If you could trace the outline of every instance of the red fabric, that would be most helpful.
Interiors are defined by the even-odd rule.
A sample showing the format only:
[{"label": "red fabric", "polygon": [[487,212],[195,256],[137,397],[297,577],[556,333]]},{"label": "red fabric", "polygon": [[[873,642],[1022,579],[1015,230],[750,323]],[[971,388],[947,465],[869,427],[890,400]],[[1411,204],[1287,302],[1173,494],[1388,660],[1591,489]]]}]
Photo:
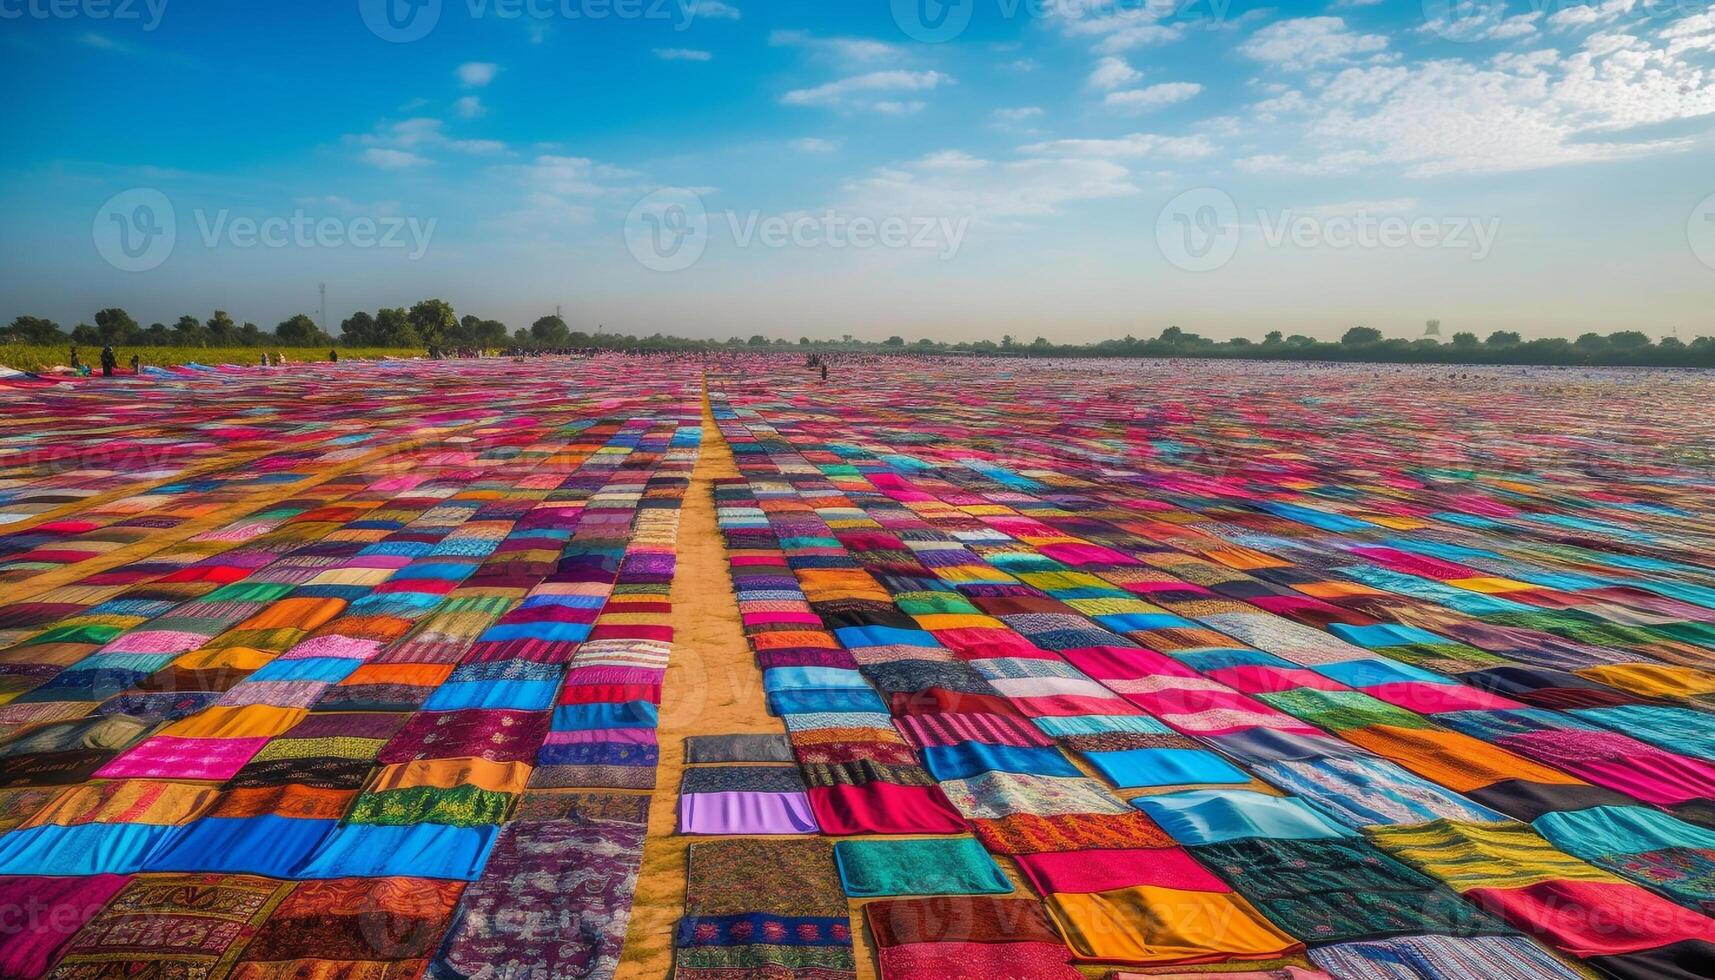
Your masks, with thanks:
[{"label": "red fabric", "polygon": [[960,834],[967,830],[966,824],[936,787],[902,786],[878,781],[860,786],[843,785],[811,788],[808,793],[812,809],[824,834],[833,837],[869,834]]},{"label": "red fabric", "polygon": [[1228,886],[1208,871],[1180,847],[1138,850],[1092,850],[1018,855],[1016,859],[1026,877],[1040,893],[1093,893],[1140,886],[1155,886],[1187,891],[1227,892]]},{"label": "red fabric", "polygon": [[1610,955],[1652,949],[1687,940],[1715,942],[1715,920],[1668,901],[1634,884],[1618,882],[1550,881],[1516,889],[1477,888],[1466,893],[1471,899],[1502,916],[1509,923],[1540,938],[1552,946],[1579,957]]},{"label": "red fabric", "polygon": [[935,942],[891,947],[878,951],[878,966],[882,980],[920,980],[931,977],[941,980],[1083,980],[1083,975],[1067,963],[1067,947],[1058,943],[1001,943]]},{"label": "red fabric", "polygon": [[570,684],[564,688],[559,703],[565,705],[603,703],[625,703],[639,701],[645,701],[660,704],[661,685],[631,684],[606,684],[584,685]]},{"label": "red fabric", "polygon": [[890,712],[896,717],[931,714],[965,714],[1018,715],[1018,710],[1010,699],[993,695],[980,695],[938,688],[930,688],[911,692],[895,692],[890,695]]}]

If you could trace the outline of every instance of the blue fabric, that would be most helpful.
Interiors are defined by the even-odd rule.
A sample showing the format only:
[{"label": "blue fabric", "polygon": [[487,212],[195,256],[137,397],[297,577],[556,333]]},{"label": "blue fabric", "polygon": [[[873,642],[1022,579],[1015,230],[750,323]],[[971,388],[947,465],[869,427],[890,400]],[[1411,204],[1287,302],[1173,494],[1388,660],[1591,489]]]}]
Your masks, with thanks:
[{"label": "blue fabric", "polygon": [[1084,715],[1080,716],[1044,717],[1032,719],[1035,725],[1046,734],[1056,737],[1079,735],[1095,735],[1120,732],[1161,735],[1172,734],[1172,730],[1156,720],[1140,715]]},{"label": "blue fabric", "polygon": [[473,881],[479,878],[500,828],[493,825],[469,828],[432,824],[389,826],[343,824],[327,837],[311,858],[294,870],[290,877],[308,879],[355,877],[411,877]]},{"label": "blue fabric", "polygon": [[889,708],[875,691],[866,687],[861,690],[794,690],[769,693],[767,700],[769,713],[777,716],[823,712],[885,712]]},{"label": "blue fabric", "polygon": [[606,604],[607,597],[603,595],[551,594],[530,596],[520,604],[519,608],[528,609],[549,606],[569,608],[600,609]]},{"label": "blue fabric", "polygon": [[620,703],[598,703],[560,706],[554,710],[551,725],[553,731],[576,731],[621,728],[655,728],[658,724],[658,708],[646,700]]},{"label": "blue fabric", "polygon": [[479,567],[477,563],[467,562],[419,562],[396,571],[391,577],[392,581],[415,580],[459,581],[471,575]]},{"label": "blue fabric", "polygon": [[1243,784],[1251,782],[1249,777],[1214,752],[1198,749],[1162,748],[1086,753],[1085,758],[1117,787],[1146,787],[1197,784]]},{"label": "blue fabric", "polygon": [[548,642],[580,642],[587,639],[592,629],[591,624],[546,622],[528,623],[490,626],[479,638],[479,642],[495,642],[524,639],[533,639]]},{"label": "blue fabric", "polygon": [[937,648],[940,644],[926,631],[877,626],[848,627],[835,630],[835,635],[843,646],[850,648],[881,646],[911,646],[929,648]]},{"label": "blue fabric", "polygon": [[1499,823],[1507,818],[1444,787],[1431,783],[1385,759],[1356,756],[1347,758],[1307,758],[1253,763],[1258,776],[1271,784],[1315,804],[1354,828],[1425,823],[1446,817],[1476,823]]},{"label": "blue fabric", "polygon": [[250,674],[245,680],[253,682],[268,681],[307,681],[337,683],[361,667],[361,662],[350,658],[311,658],[291,660],[277,658]]},{"label": "blue fabric", "polygon": [[1452,683],[1447,677],[1416,668],[1386,658],[1368,658],[1339,663],[1315,665],[1310,669],[1324,676],[1351,687],[1360,689],[1384,684],[1406,682],[1418,682],[1443,685]]},{"label": "blue fabric", "polygon": [[552,704],[560,684],[559,679],[549,680],[507,680],[456,682],[444,684],[434,690],[423,706],[423,710],[444,711],[475,708],[543,711]]},{"label": "blue fabric", "polygon": [[1392,624],[1350,625],[1334,623],[1329,625],[1328,630],[1347,642],[1368,648],[1373,648],[1413,644],[1446,645],[1449,640],[1436,634],[1415,627]]},{"label": "blue fabric", "polygon": [[1558,848],[1586,860],[1612,855],[1636,854],[1678,848],[1715,850],[1715,832],[1687,823],[1660,811],[1633,806],[1603,806],[1580,811],[1548,813],[1534,821],[1533,827]]},{"label": "blue fabric", "polygon": [[1218,843],[1249,838],[1286,839],[1321,839],[1357,836],[1354,832],[1330,820],[1300,801],[1249,791],[1221,790],[1199,790],[1165,795],[1135,798],[1130,803],[1149,814],[1178,843],[1190,845]]},{"label": "blue fabric", "polygon": [[974,742],[964,742],[949,746],[931,746],[924,749],[922,755],[924,765],[937,781],[964,779],[987,772],[1004,772],[1067,777],[1077,777],[1083,775],[1058,749],[1039,747],[1020,747]]},{"label": "blue fabric", "polygon": [[48,825],[13,831],[0,836],[0,875],[86,876],[107,873],[128,873],[140,870],[153,850],[176,828],[170,825],[136,824],[87,824],[71,827]]},{"label": "blue fabric", "polygon": [[1587,722],[1593,722],[1613,730],[1680,753],[1703,759],[1715,759],[1715,728],[1707,714],[1683,708],[1662,706],[1624,705],[1594,709],[1575,709],[1565,713]]},{"label": "blue fabric", "polygon": [[764,672],[764,691],[769,692],[796,690],[832,690],[857,688],[867,690],[871,687],[859,671],[851,669],[804,666],[772,668]]},{"label": "blue fabric", "polygon": [[339,826],[338,820],[314,820],[265,815],[246,818],[205,818],[174,829],[149,858],[143,869],[149,872],[242,873],[285,879]]}]

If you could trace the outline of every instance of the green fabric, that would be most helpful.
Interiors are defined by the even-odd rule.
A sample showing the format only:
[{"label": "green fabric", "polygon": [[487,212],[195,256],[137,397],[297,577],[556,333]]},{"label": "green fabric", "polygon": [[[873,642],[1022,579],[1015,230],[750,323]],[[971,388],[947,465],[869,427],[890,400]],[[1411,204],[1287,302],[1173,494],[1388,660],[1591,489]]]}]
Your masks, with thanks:
[{"label": "green fabric", "polygon": [[973,838],[902,840],[885,839],[840,841],[835,848],[843,890],[851,898],[894,896],[974,894],[1005,894],[1013,891],[1013,885],[981,845]]},{"label": "green fabric", "polygon": [[430,823],[463,827],[501,824],[514,797],[510,794],[484,790],[475,786],[465,785],[449,789],[426,787],[387,790],[377,793],[368,793],[358,798],[348,819],[349,823],[396,826]]},{"label": "green fabric", "polygon": [[1360,691],[1325,691],[1303,688],[1285,692],[1257,694],[1257,698],[1277,709],[1304,721],[1336,732],[1381,725],[1410,729],[1429,728],[1429,723],[1422,717],[1390,705]]}]

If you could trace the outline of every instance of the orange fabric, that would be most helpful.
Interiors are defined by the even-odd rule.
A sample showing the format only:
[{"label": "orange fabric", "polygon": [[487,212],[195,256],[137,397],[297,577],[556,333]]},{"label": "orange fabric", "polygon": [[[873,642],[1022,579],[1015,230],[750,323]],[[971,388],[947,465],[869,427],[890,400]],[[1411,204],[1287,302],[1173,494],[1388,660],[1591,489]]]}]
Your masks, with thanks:
[{"label": "orange fabric", "polygon": [[239,625],[238,629],[265,629],[288,628],[312,630],[330,621],[341,613],[347,606],[346,600],[335,598],[286,598],[274,602],[267,608]]},{"label": "orange fabric", "polygon": [[352,686],[374,684],[394,684],[431,687],[438,686],[448,678],[456,667],[452,664],[394,664],[373,663],[363,665],[340,682],[340,686]]},{"label": "orange fabric", "polygon": [[1475,790],[1509,779],[1556,785],[1582,785],[1581,780],[1460,733],[1430,729],[1408,729],[1377,725],[1340,732],[1342,738],[1399,764],[1425,778],[1459,792]]},{"label": "orange fabric", "polygon": [[480,758],[453,758],[416,761],[385,766],[376,773],[369,788],[370,792],[419,787],[453,788],[464,785],[472,785],[491,792],[522,794],[534,767],[524,762],[496,762]]}]

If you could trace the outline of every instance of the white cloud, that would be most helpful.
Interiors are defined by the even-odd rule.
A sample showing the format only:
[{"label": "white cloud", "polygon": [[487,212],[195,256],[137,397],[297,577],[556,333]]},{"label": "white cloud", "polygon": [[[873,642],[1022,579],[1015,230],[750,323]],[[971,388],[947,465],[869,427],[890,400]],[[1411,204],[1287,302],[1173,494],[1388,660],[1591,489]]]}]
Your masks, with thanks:
[{"label": "white cloud", "polygon": [[[403,155],[415,158],[417,162],[427,162],[424,152],[430,150],[442,150],[473,155],[497,155],[507,153],[508,147],[500,141],[476,139],[454,139],[445,134],[443,120],[429,117],[415,117],[398,122],[381,125],[375,132],[353,137],[347,137],[347,141],[373,150],[402,151]],[[374,163],[380,159],[403,160],[403,156],[395,157],[365,153],[365,160]],[[403,161],[393,166],[407,166],[415,164]]]},{"label": "white cloud", "polygon": [[1239,52],[1252,59],[1278,65],[1289,70],[1303,70],[1387,49],[1388,41],[1385,36],[1352,32],[1341,17],[1324,16],[1283,20],[1260,29],[1238,47]]},{"label": "white cloud", "polygon": [[797,152],[809,154],[823,154],[837,152],[840,148],[841,144],[837,141],[813,137],[806,137],[790,140],[789,146]]},{"label": "white cloud", "polygon": [[742,16],[741,11],[737,7],[719,0],[690,0],[685,10],[689,17],[695,19],[711,19],[740,20]]},{"label": "white cloud", "polygon": [[1122,58],[1109,56],[1100,59],[1088,78],[1087,83],[1091,88],[1108,91],[1122,88],[1141,79],[1143,74],[1133,68]]},{"label": "white cloud", "polygon": [[896,62],[903,58],[904,50],[897,45],[866,38],[842,37],[819,37],[803,30],[774,30],[769,37],[770,45],[778,47],[794,47],[809,51],[817,55],[834,59],[845,67],[860,68]]},{"label": "white cloud", "polygon": [[484,87],[490,84],[498,74],[500,68],[497,64],[485,62],[473,62],[460,65],[455,71],[462,84],[468,87]]},{"label": "white cloud", "polygon": [[677,60],[699,62],[707,62],[712,60],[712,53],[704,50],[676,48],[655,48],[652,53],[660,60]]},{"label": "white cloud", "polygon": [[1127,196],[1137,192],[1125,167],[1108,160],[1052,158],[997,162],[954,151],[933,154],[916,161],[877,170],[868,176],[845,184],[839,209],[851,214],[957,219],[966,217],[977,224],[1052,216],[1072,202]]},{"label": "white cloud", "polygon": [[782,103],[789,106],[864,109],[896,114],[903,110],[922,107],[922,103],[895,100],[882,97],[894,93],[931,91],[944,84],[952,84],[953,78],[937,71],[888,70],[849,77],[812,88],[789,91],[781,99]]},{"label": "white cloud", "polygon": [[1185,35],[1190,22],[1181,8],[1181,0],[1137,0],[1131,3],[1096,3],[1072,1],[1048,3],[1049,17],[1065,35],[1088,41],[1099,54],[1111,55],[1177,41]]},{"label": "white cloud", "polygon": [[1116,159],[1157,159],[1184,162],[1205,159],[1216,152],[1215,146],[1204,136],[1174,137],[1138,133],[1115,139],[1067,139],[1029,145],[1019,148],[1025,154]]},{"label": "white cloud", "polygon": [[479,97],[472,95],[460,98],[454,104],[454,110],[460,117],[469,119],[481,117],[486,114],[487,110]]},{"label": "white cloud", "polygon": [[373,147],[364,151],[361,158],[365,163],[378,168],[388,170],[408,169],[426,165],[430,162],[427,158],[412,152],[387,148]]},{"label": "white cloud", "polygon": [[1260,154],[1240,161],[1241,170],[1336,174],[1396,167],[1411,177],[1518,171],[1573,163],[1629,158],[1687,149],[1690,139],[1616,136],[1638,127],[1715,114],[1715,71],[1682,59],[1672,47],[1653,44],[1634,34],[1593,34],[1582,49],[1565,54],[1552,50],[1502,54],[1484,63],[1447,59],[1406,66],[1390,65],[1348,69],[1303,92],[1270,100],[1282,124],[1299,135],[1303,151]]},{"label": "white cloud", "polygon": [[1107,106],[1124,111],[1138,112],[1156,109],[1186,101],[1201,93],[1204,89],[1202,85],[1196,83],[1177,82],[1159,84],[1140,89],[1108,93],[1104,101]]},{"label": "white cloud", "polygon": [[627,195],[641,194],[642,190],[630,182],[638,176],[636,172],[599,162],[589,158],[549,154],[538,156],[528,164],[497,168],[493,171],[507,186],[523,187],[522,208],[500,217],[504,227],[521,226],[552,230],[590,224],[596,215],[597,206],[616,199],[623,202]]},{"label": "white cloud", "polygon": [[996,122],[1013,123],[1021,123],[1044,115],[1044,111],[1041,107],[1029,106],[1023,107],[1008,107],[998,108],[992,111],[991,116]]}]

